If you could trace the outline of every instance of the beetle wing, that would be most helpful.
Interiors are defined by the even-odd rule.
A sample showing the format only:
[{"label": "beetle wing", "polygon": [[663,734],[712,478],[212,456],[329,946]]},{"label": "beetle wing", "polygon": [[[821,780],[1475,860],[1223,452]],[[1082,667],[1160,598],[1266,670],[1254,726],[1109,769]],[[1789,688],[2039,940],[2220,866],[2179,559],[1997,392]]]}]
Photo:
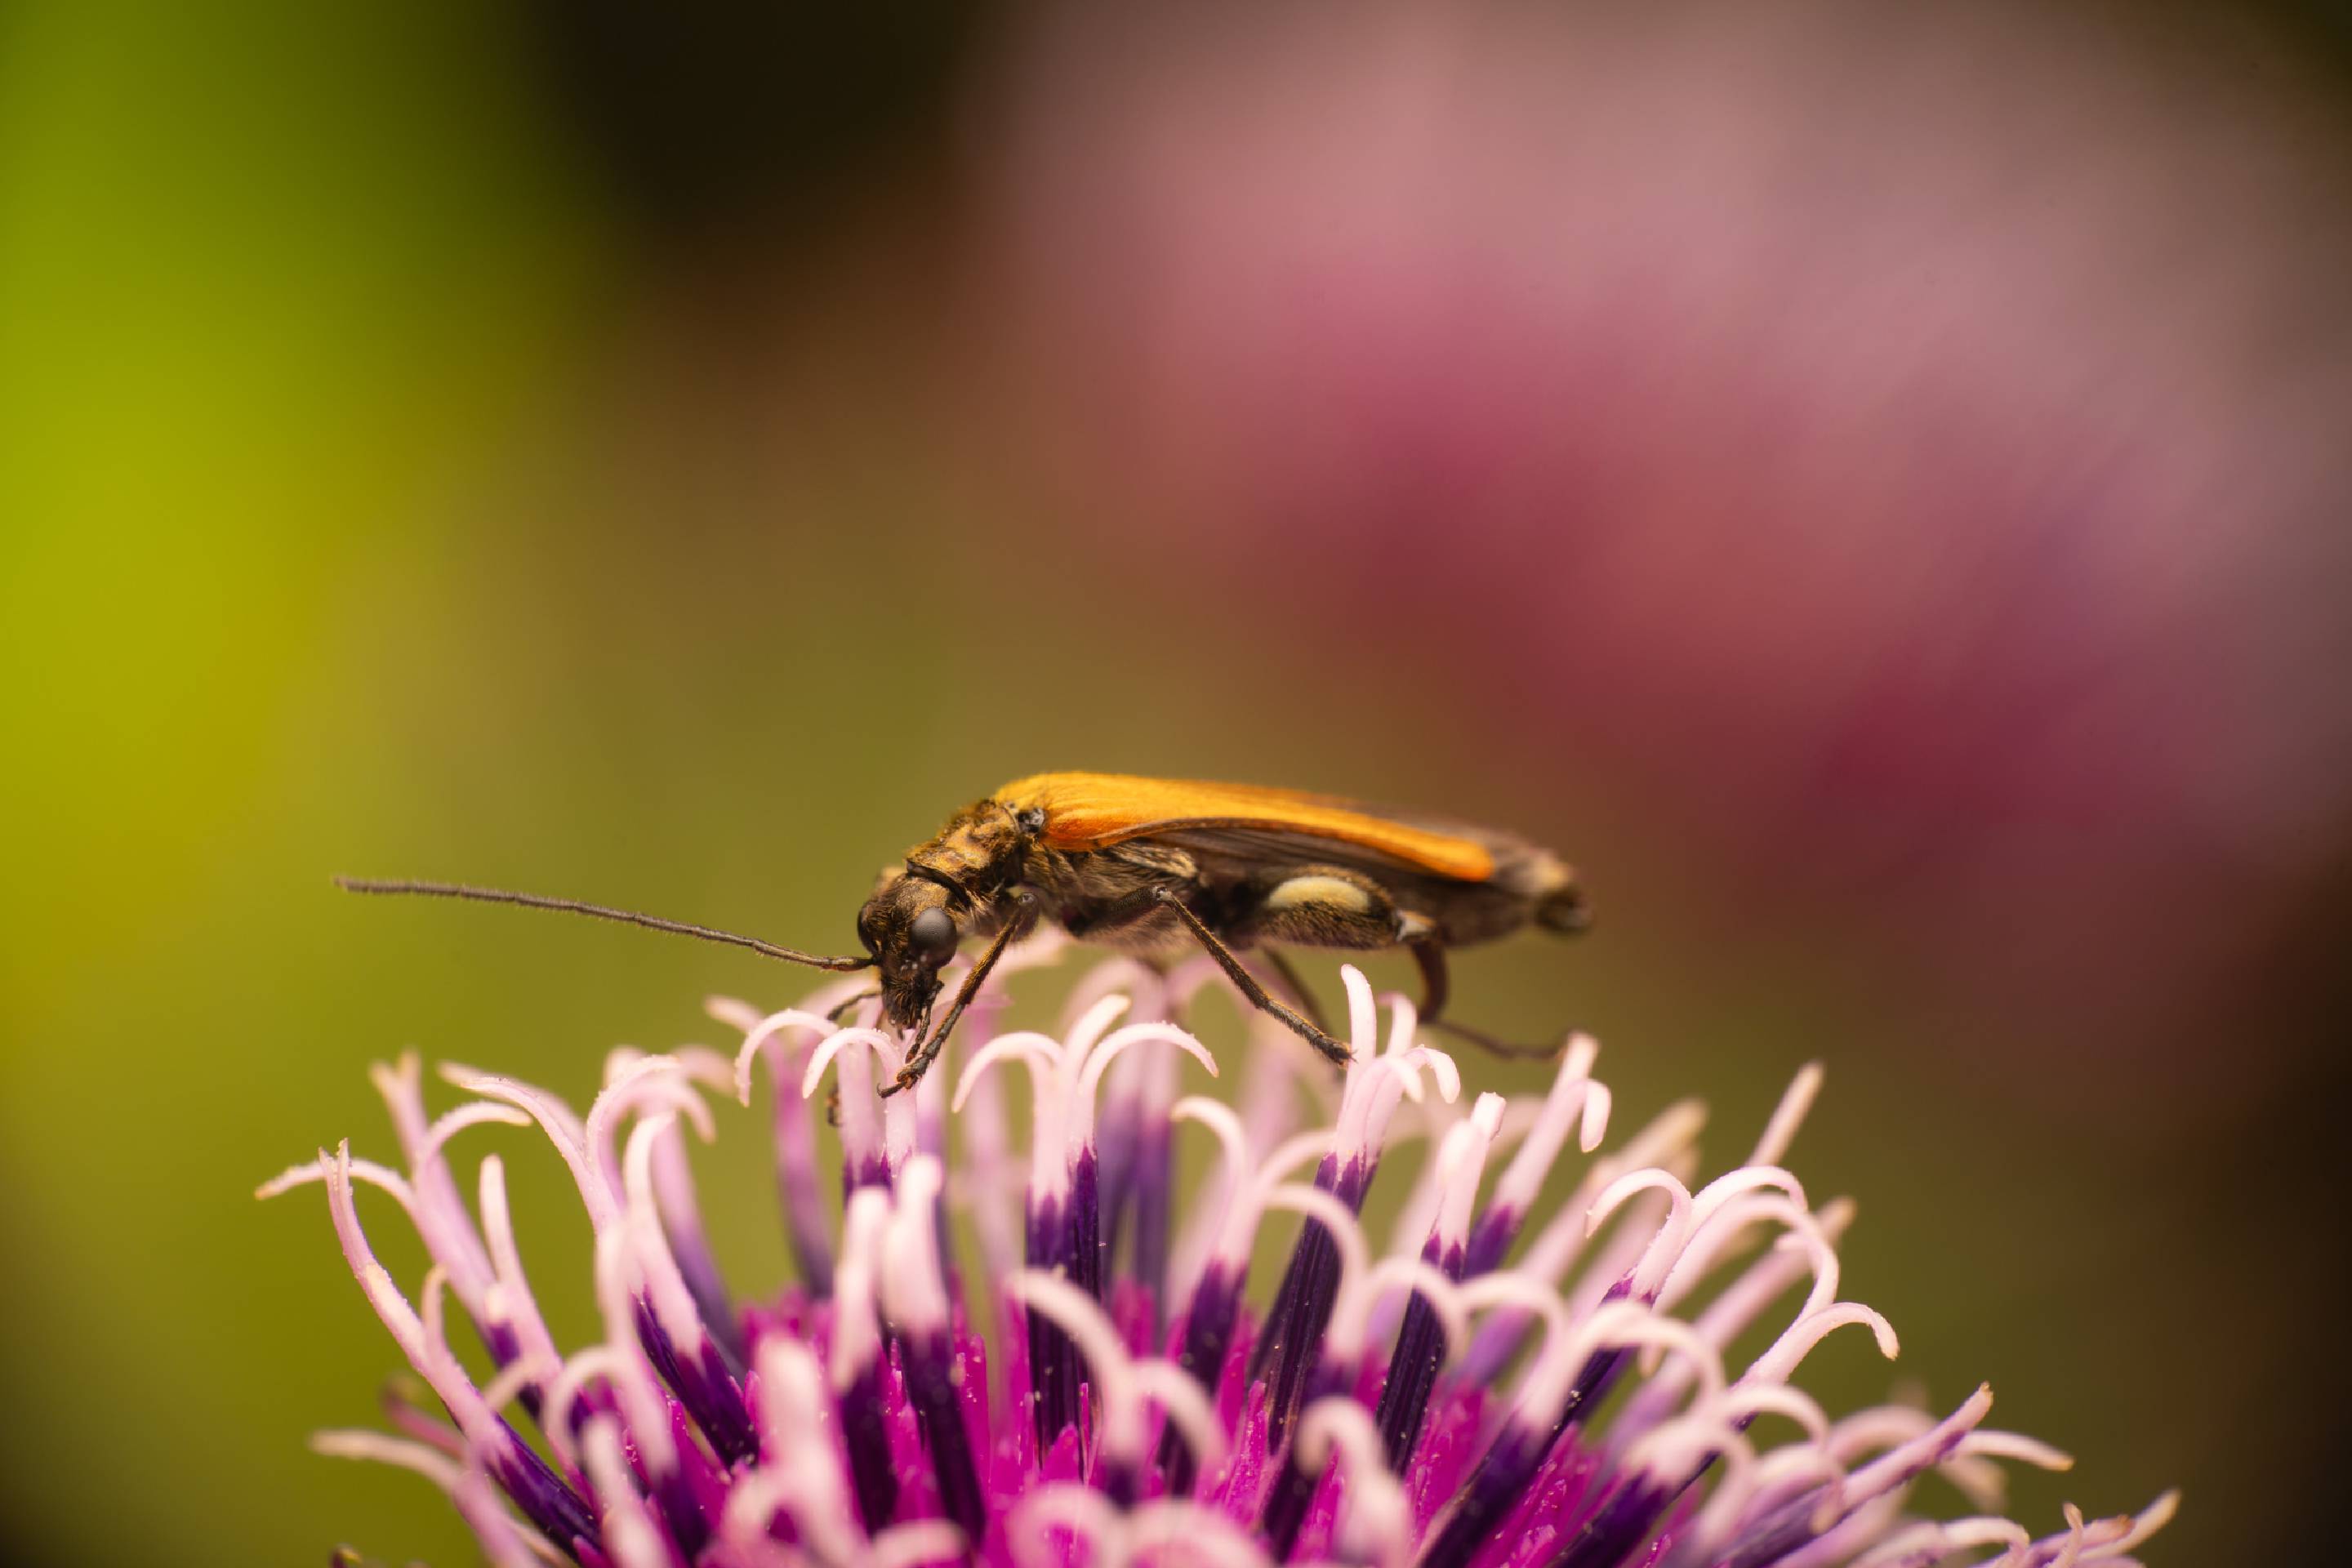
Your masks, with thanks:
[{"label": "beetle wing", "polygon": [[1496,877],[1498,847],[1521,847],[1503,836],[1424,818],[1408,819],[1338,797],[1255,786],[1086,773],[1036,774],[1003,786],[995,798],[1013,810],[1041,808],[1045,814],[1044,842],[1052,848],[1073,851],[1097,850],[1131,839],[1181,834],[1196,854],[1203,846],[1230,857],[1272,866],[1307,858],[1339,861],[1349,847],[1361,854],[1352,863],[1392,874],[1401,865],[1459,882],[1483,882]]}]

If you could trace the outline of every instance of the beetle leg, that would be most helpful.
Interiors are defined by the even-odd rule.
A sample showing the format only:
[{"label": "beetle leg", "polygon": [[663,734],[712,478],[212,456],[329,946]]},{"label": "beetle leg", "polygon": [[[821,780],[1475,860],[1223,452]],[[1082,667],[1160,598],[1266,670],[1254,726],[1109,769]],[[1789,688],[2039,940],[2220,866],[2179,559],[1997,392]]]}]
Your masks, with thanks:
[{"label": "beetle leg", "polygon": [[[1148,885],[1101,903],[1062,908],[1058,921],[1066,934],[1079,941],[1112,941],[1122,929],[1158,916],[1164,909],[1158,885]],[[1305,1016],[1318,1027],[1328,1031],[1328,1024],[1317,1001],[1279,953],[1268,948],[1262,952],[1275,974],[1276,984],[1292,997]],[[1162,955],[1150,952],[1131,952],[1131,958],[1164,974],[1167,969]],[[1184,877],[1170,880],[1189,880],[1191,861],[1186,858]],[[1119,845],[1118,851],[1124,852],[1131,847]]]},{"label": "beetle leg", "polygon": [[1337,1064],[1346,1066],[1353,1060],[1349,1047],[1292,1008],[1272,996],[1226,944],[1169,888],[1153,888],[1149,895],[1153,903],[1171,909],[1240,992],[1255,1005],[1277,1019]]},{"label": "beetle leg", "polygon": [[1442,1016],[1450,994],[1448,972],[1444,947],[1433,939],[1425,937],[1407,942],[1423,981],[1423,996],[1420,1005],[1419,1023],[1445,1033],[1496,1057],[1511,1059],[1546,1059],[1557,1055],[1559,1047],[1512,1045]]},{"label": "beetle leg", "polygon": [[843,1025],[848,1014],[862,1004],[872,1001],[882,994],[877,987],[859,992],[847,998],[827,1013],[827,1020],[838,1026]]},{"label": "beetle leg", "polygon": [[1444,949],[1435,941],[1423,940],[1411,942],[1409,947],[1423,978],[1423,993],[1419,1007],[1419,1021],[1433,1026],[1440,1021],[1450,994],[1449,974]]},{"label": "beetle leg", "polygon": [[1306,985],[1294,966],[1280,949],[1270,947],[1262,950],[1263,957],[1302,1011],[1318,1028],[1328,1029],[1328,1020],[1313,994]]}]

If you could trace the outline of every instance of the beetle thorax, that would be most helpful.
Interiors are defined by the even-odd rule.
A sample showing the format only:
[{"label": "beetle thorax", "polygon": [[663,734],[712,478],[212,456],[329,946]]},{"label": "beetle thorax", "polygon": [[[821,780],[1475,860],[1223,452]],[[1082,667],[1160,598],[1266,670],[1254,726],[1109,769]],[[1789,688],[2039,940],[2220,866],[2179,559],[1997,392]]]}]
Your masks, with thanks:
[{"label": "beetle thorax", "polygon": [[1019,879],[1026,841],[1011,811],[992,800],[983,800],[959,812],[934,839],[911,850],[905,859],[909,869],[927,878],[952,884],[978,902],[986,900]]}]

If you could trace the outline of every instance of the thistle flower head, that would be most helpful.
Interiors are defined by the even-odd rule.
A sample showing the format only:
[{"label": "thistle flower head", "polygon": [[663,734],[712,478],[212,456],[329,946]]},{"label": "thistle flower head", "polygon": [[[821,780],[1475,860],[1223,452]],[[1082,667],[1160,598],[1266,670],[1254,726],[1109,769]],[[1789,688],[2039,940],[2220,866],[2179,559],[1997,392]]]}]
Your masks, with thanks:
[{"label": "thistle flower head", "polygon": [[[1890,1568],[1962,1560],[2030,1568],[2126,1564],[2175,1501],[2035,1536],[1999,1515],[2002,1461],[2064,1468],[2056,1449],[1989,1426],[1985,1388],[1944,1413],[1891,1404],[1832,1419],[1793,1380],[1824,1337],[1858,1329],[1895,1356],[1893,1327],[1840,1292],[1843,1199],[1815,1206],[1782,1161],[1820,1083],[1802,1070],[1745,1161],[1699,1182],[1698,1106],[1685,1101],[1614,1143],[1593,1041],[1571,1037],[1548,1094],[1465,1096],[1455,1062],[1421,1041],[1413,1009],[1344,969],[1353,1058],[1339,1086],[1279,1028],[1255,1030],[1236,1103],[1180,1094],[1187,1058],[1214,1077],[1219,1064],[1181,1022],[1214,970],[1104,962],[1079,981],[1058,1033],[999,1032],[1004,977],[1055,954],[1039,942],[1013,952],[966,1018],[958,1050],[908,1095],[877,1098],[908,1046],[844,980],[781,1012],[715,998],[709,1013],[740,1037],[734,1052],[615,1053],[585,1115],[532,1085],[454,1065],[440,1075],[467,1099],[432,1119],[415,1058],[375,1071],[402,1157],[395,1166],[325,1150],[260,1190],[322,1184],[343,1257],[418,1382],[387,1396],[394,1432],[322,1432],[320,1452],[405,1466],[445,1491],[498,1567],[712,1568],[979,1561],[1009,1567],[1321,1562],[1433,1568]],[[760,1070],[775,1080],[777,1180],[798,1282],[772,1300],[740,1304],[706,1242],[684,1138],[715,1136],[714,1097],[747,1103]],[[537,1308],[493,1153],[461,1184],[454,1142],[483,1123],[536,1124],[569,1170],[593,1228],[600,1340],[561,1346]],[[379,1263],[359,1216],[360,1186],[389,1194],[433,1260],[411,1298]],[[1394,1235],[1377,1245],[1358,1216],[1377,1179],[1408,1189]],[[824,1191],[816,1100],[833,1077],[842,1194]],[[1007,1124],[1001,1077],[1018,1065],[1032,1089],[1026,1157]],[[450,1345],[452,1302],[497,1370],[478,1382]],[[1289,1247],[1279,1276],[1255,1281],[1252,1263],[1269,1235]],[[1778,1331],[1754,1359],[1731,1364],[1727,1348],[1759,1323]],[[1198,1184],[1175,1179],[1180,1139],[1210,1155]],[[957,1267],[958,1233],[970,1234],[981,1268]],[[1940,1484],[1967,1511],[1936,1518]]]}]

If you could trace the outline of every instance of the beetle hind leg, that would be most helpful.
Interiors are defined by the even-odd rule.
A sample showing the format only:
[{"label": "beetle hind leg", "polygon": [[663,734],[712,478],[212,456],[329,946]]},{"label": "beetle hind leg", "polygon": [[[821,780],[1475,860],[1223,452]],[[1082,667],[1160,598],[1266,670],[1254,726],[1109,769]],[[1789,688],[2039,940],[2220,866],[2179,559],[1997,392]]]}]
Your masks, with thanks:
[{"label": "beetle hind leg", "polygon": [[1419,1022],[1503,1059],[1549,1059],[1559,1055],[1559,1046],[1524,1046],[1505,1042],[1486,1033],[1444,1016],[1444,1010],[1450,995],[1450,982],[1444,947],[1426,936],[1408,943],[1423,979],[1423,996],[1420,1008]]}]

